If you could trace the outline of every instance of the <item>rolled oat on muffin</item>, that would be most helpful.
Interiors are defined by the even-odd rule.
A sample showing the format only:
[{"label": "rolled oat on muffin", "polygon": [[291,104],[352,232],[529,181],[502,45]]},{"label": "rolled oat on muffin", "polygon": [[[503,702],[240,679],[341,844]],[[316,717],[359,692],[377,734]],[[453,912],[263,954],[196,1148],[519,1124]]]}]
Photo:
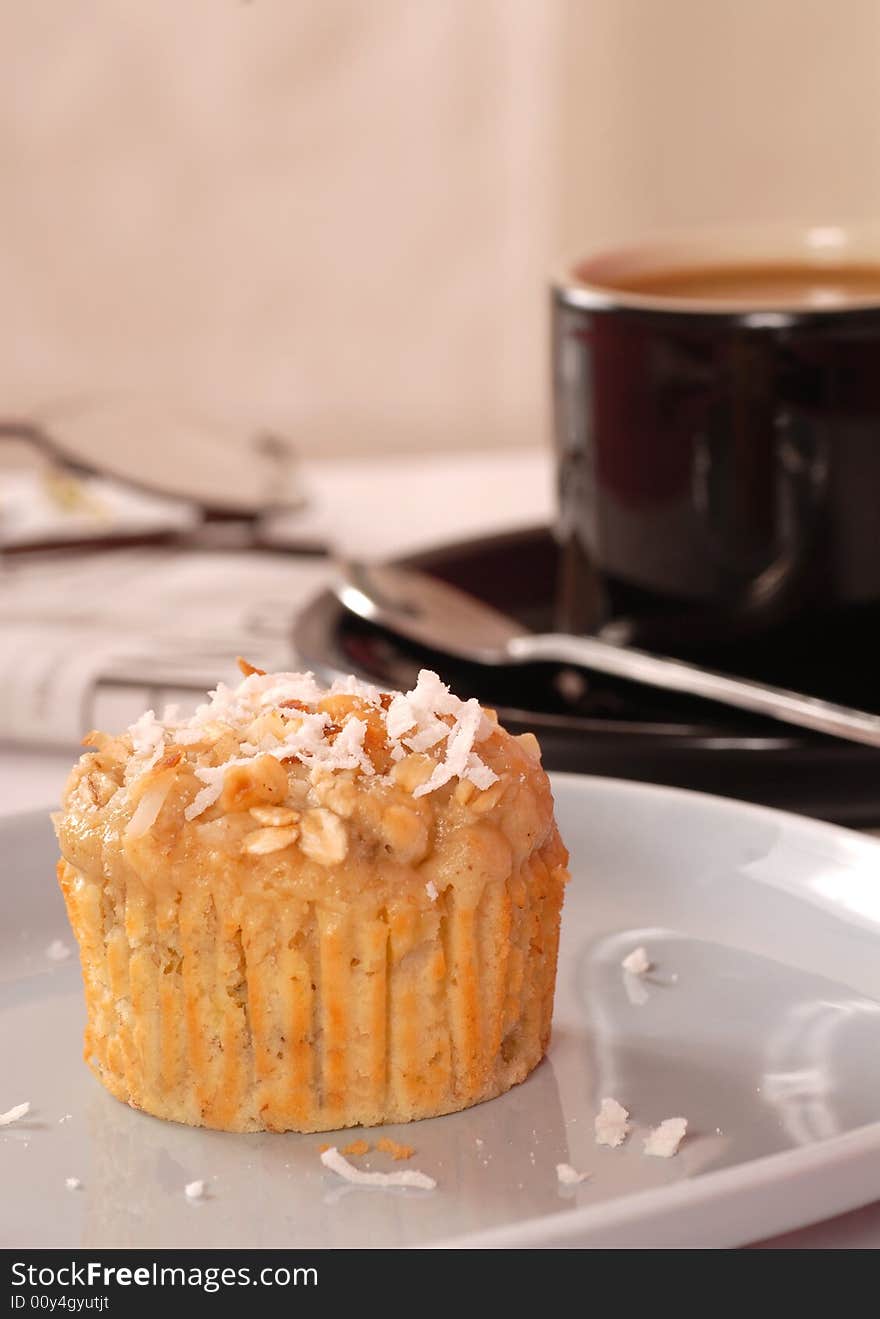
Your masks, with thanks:
[{"label": "rolled oat on muffin", "polygon": [[81,954],[87,1005],[85,1059],[115,1097],[161,1118],[228,1130],[317,1131],[404,1121],[452,1112],[500,1094],[524,1079],[544,1055],[550,1036],[560,916],[568,857],[554,823],[552,795],[534,736],[513,737],[475,700],[461,701],[432,673],[423,670],[412,692],[388,694],[350,677],[323,689],[310,674],[265,674],[245,664],[246,677],[234,690],[221,685],[188,721],[146,714],[118,738],[96,733],[70,777],[56,826],[62,856],[58,875]]}]

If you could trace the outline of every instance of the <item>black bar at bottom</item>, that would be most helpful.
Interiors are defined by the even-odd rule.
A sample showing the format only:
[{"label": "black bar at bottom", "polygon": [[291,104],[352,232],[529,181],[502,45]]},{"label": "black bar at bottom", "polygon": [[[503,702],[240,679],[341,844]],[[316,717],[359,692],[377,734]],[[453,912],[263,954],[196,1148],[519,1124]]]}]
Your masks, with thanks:
[{"label": "black bar at bottom", "polygon": [[[292,1250],[0,1250],[0,1317],[41,1313],[70,1319],[71,1315],[112,1314],[127,1316],[225,1314],[230,1302],[246,1316],[293,1315],[299,1310],[315,1314],[348,1301],[396,1316],[451,1303],[450,1319],[457,1319],[463,1306],[489,1300],[496,1315],[506,1305],[517,1315],[535,1310],[534,1319],[543,1319],[549,1303],[578,1314],[599,1294],[608,1297],[618,1290],[628,1312],[640,1296],[645,1302],[680,1291],[682,1263],[676,1251],[654,1252],[647,1268],[629,1268],[616,1250],[461,1250]],[[755,1273],[768,1273],[773,1253],[701,1251],[700,1275],[705,1275],[708,1254],[713,1282],[724,1281],[725,1295],[732,1296],[731,1283],[753,1283]]]}]

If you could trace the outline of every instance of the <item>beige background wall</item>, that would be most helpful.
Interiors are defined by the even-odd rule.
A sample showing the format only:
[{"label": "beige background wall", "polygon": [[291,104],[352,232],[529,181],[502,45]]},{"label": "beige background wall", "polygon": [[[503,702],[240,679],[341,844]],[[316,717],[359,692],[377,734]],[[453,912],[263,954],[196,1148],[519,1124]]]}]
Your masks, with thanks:
[{"label": "beige background wall", "polygon": [[0,410],[15,413],[72,392],[129,389],[194,403],[218,414],[283,424],[307,451],[536,442],[546,435],[545,275],[557,253],[658,226],[766,217],[819,219],[874,215],[880,208],[880,2],[874,0],[427,0],[0,0],[0,152],[3,198],[0,214]]}]

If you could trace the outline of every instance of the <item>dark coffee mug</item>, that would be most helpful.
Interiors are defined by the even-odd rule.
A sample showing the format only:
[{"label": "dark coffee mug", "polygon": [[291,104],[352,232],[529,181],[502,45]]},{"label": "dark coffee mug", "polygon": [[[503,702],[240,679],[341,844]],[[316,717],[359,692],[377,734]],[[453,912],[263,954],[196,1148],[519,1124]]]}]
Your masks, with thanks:
[{"label": "dark coffee mug", "polygon": [[555,432],[559,470],[560,626],[572,632],[601,631],[646,645],[741,636],[783,626],[796,614],[869,608],[880,602],[880,232],[838,227],[690,237],[602,253],[572,266],[553,286]]}]

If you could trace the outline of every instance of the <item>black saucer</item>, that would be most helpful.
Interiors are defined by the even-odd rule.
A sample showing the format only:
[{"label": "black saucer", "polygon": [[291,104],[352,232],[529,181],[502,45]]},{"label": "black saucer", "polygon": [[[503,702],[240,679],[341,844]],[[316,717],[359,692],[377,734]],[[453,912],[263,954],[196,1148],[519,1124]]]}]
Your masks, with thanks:
[{"label": "black saucer", "polygon": [[[780,807],[858,827],[880,825],[880,750],[806,733],[719,706],[591,674],[579,692],[579,676],[545,665],[487,670],[418,649],[346,614],[328,592],[318,597],[299,617],[294,640],[302,663],[326,678],[350,671],[388,687],[410,688],[420,667],[432,667],[463,697],[474,695],[496,709],[511,731],[533,730],[540,737],[546,767],[682,786]],[[852,637],[814,621],[787,633],[783,644],[754,642],[679,653],[704,664],[869,709],[877,709],[880,690],[880,654],[865,640],[864,621],[851,623]],[[449,545],[402,560],[472,592],[538,630],[551,628],[550,603],[556,577],[556,547],[546,527]]]}]

